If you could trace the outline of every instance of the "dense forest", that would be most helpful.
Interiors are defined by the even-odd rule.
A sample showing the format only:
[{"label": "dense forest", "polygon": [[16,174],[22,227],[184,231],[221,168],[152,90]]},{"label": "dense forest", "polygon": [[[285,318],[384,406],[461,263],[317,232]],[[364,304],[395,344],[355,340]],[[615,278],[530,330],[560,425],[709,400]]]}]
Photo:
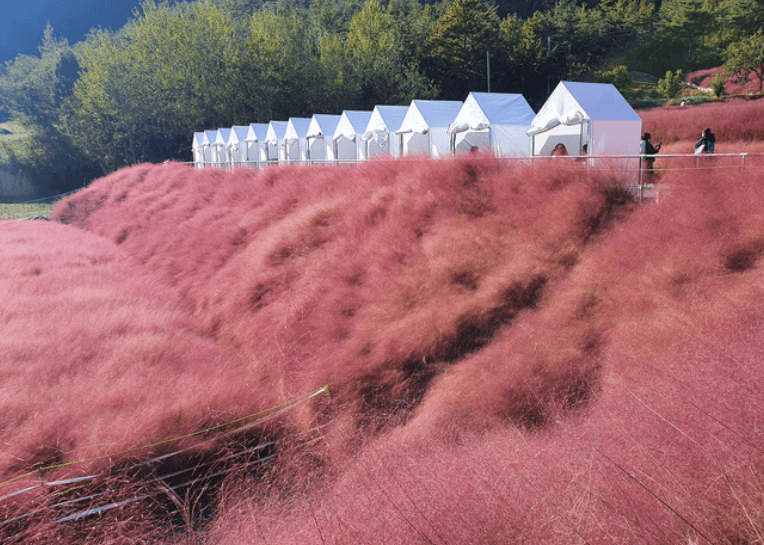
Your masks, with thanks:
[{"label": "dense forest", "polygon": [[673,0],[529,1],[449,0],[426,2],[415,0],[217,0],[171,3],[145,0],[130,22],[116,32],[94,29],[84,41],[71,45],[48,26],[37,56],[20,55],[0,69],[0,120],[12,120],[24,129],[26,138],[0,144],[0,166],[22,170],[50,190],[63,190],[126,165],[147,161],[188,160],[193,131],[321,113],[340,113],[345,109],[371,109],[378,104],[408,104],[412,98],[464,99],[470,90],[522,93],[535,108],[545,100],[549,89],[561,80],[604,81],[628,88],[630,70],[662,77],[668,72],[720,66],[758,38],[764,23],[764,0]]}]

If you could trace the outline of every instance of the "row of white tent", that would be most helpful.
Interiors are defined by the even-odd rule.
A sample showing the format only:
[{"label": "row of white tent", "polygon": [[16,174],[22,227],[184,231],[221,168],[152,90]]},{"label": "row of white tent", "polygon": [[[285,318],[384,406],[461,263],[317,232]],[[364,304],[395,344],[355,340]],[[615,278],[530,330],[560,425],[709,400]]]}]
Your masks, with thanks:
[{"label": "row of white tent", "polygon": [[563,143],[570,155],[605,156],[633,156],[639,154],[642,120],[612,84],[561,82],[536,115],[522,95],[472,92],[464,102],[450,101],[413,100],[409,106],[377,106],[371,111],[345,111],[340,115],[316,114],[309,118],[291,118],[287,121],[273,121],[195,133],[192,148],[195,165],[199,168],[207,166],[224,167],[255,166],[273,163],[355,162],[386,154],[394,156],[425,155],[440,157],[474,150],[490,150],[498,157],[519,157],[549,155],[556,144]]}]

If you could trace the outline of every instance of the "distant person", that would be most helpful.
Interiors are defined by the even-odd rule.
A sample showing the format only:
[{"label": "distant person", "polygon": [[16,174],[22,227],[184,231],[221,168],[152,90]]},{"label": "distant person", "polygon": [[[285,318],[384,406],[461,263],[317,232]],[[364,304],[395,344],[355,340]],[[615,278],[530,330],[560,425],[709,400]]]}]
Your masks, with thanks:
[{"label": "distant person", "polygon": [[568,154],[567,150],[564,144],[560,143],[558,143],[552,151],[550,155],[553,156],[567,156]]},{"label": "distant person", "polygon": [[702,133],[700,139],[696,142],[695,147],[695,154],[708,153],[713,153],[715,146],[715,135],[712,133],[710,128],[706,128]]},{"label": "distant person", "polygon": [[651,157],[658,153],[663,143],[659,143],[657,147],[652,145],[651,138],[651,134],[646,132],[642,135],[642,139],[640,145],[640,154],[644,156],[643,159],[644,168],[648,173],[653,174],[654,172],[654,168],[655,157]]}]

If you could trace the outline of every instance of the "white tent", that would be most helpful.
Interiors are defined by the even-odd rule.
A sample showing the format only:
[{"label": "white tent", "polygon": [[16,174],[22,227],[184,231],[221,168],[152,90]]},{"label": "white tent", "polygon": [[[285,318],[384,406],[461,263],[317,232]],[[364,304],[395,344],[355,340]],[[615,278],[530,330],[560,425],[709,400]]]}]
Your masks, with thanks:
[{"label": "white tent", "polygon": [[204,153],[203,144],[204,132],[195,132],[193,137],[192,144],[192,152],[194,167],[198,169],[203,168],[204,164]]},{"label": "white tent", "polygon": [[282,144],[288,121],[271,121],[268,126],[268,129],[265,141],[267,145],[267,157],[268,161],[277,161],[282,162],[285,160],[284,149]]},{"label": "white tent", "polygon": [[395,106],[377,105],[374,109],[364,132],[361,136],[361,140],[365,143],[365,154],[367,158],[379,155],[390,154],[396,157],[400,155],[400,138],[394,137],[394,132],[400,128],[408,110],[409,106]]},{"label": "white tent", "polygon": [[438,157],[450,154],[450,137],[446,130],[456,117],[463,103],[459,101],[443,101],[413,100],[399,129],[395,132],[400,135],[402,155],[421,154],[427,154],[433,157]]},{"label": "white tent", "polygon": [[217,135],[215,141],[215,145],[218,151],[218,166],[225,168],[229,167],[231,162],[228,147],[228,142],[231,131],[231,128],[219,128],[217,131]]},{"label": "white tent", "polygon": [[549,155],[558,142],[565,145],[570,155],[582,155],[583,146],[587,145],[586,156],[639,155],[642,120],[612,84],[568,82],[560,82],[535,117],[528,132],[532,139],[532,155]]},{"label": "white tent", "polygon": [[331,162],[335,160],[334,148],[332,139],[341,116],[328,114],[314,114],[311,119],[308,131],[306,135],[311,162]]},{"label": "white tent", "polygon": [[287,162],[307,162],[310,158],[307,143],[307,133],[311,122],[311,118],[290,118],[284,135],[283,144],[285,148],[285,158]]},{"label": "white tent", "polygon": [[482,149],[492,150],[496,156],[529,156],[531,149],[531,139],[527,134],[535,115],[530,106],[521,94],[511,94],[472,92],[468,96],[455,119],[449,126],[447,131],[451,136],[452,152],[469,152],[473,146]]},{"label": "white tent", "polygon": [[247,153],[249,164],[256,166],[261,163],[267,161],[267,145],[265,144],[268,128],[268,124],[262,123],[253,123],[249,125],[246,138],[247,148]]},{"label": "white tent", "polygon": [[366,159],[365,152],[365,147],[361,139],[361,135],[365,130],[372,113],[371,111],[357,111],[345,110],[341,115],[333,136],[335,156],[338,161],[357,161]]},{"label": "white tent", "polygon": [[239,167],[246,166],[249,160],[248,157],[248,148],[246,140],[249,129],[249,126],[233,126],[230,133],[227,147],[229,151],[230,160],[233,167]]},{"label": "white tent", "polygon": [[218,166],[219,160],[218,148],[215,143],[218,135],[217,130],[206,130],[202,139],[202,148],[205,167]]}]

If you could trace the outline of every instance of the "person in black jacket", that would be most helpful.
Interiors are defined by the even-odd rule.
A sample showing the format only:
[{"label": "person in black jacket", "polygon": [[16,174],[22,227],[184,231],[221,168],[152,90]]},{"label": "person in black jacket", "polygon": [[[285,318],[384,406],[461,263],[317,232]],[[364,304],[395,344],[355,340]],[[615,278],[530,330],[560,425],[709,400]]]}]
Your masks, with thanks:
[{"label": "person in black jacket", "polygon": [[651,133],[644,133],[642,136],[642,140],[640,144],[640,153],[644,156],[643,160],[645,169],[649,174],[653,174],[654,172],[653,166],[656,158],[652,156],[658,153],[663,143],[659,143],[657,147],[653,146],[651,142]]},{"label": "person in black jacket", "polygon": [[700,139],[696,142],[695,147],[695,154],[704,153],[713,153],[715,146],[715,135],[712,133],[710,128],[706,128],[702,133]]}]

